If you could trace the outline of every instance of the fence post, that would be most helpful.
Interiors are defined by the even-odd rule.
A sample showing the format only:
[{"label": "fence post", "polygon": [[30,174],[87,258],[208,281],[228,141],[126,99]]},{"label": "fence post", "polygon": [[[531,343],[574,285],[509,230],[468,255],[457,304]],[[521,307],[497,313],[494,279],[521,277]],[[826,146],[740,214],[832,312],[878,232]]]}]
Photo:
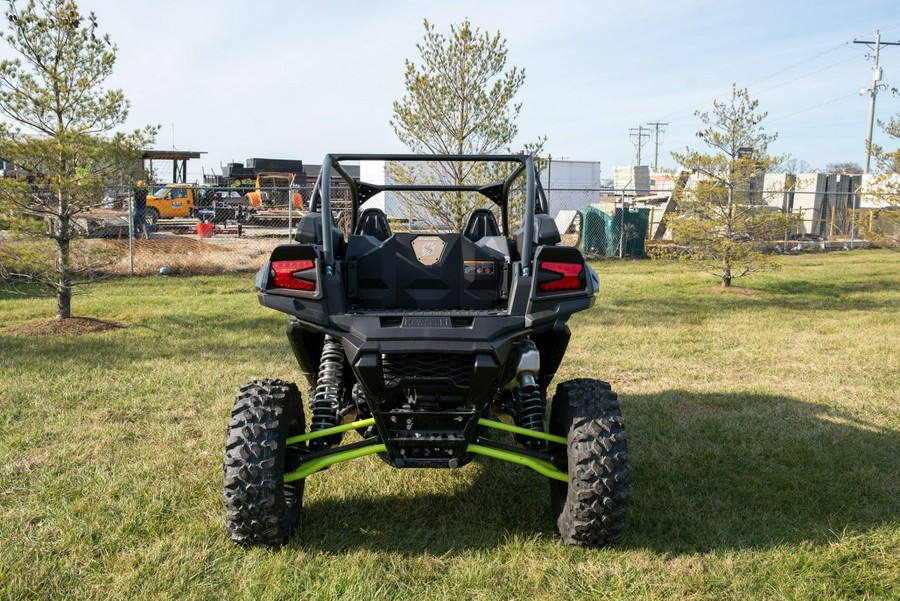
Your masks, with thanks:
[{"label": "fence post", "polygon": [[[790,228],[785,230],[784,239],[783,252],[786,253],[788,252],[788,246],[789,236],[793,227],[792,225]],[[786,201],[783,206],[785,215],[788,220],[788,224],[790,223],[789,219],[790,213],[789,207]]]},{"label": "fence post", "polygon": [[134,276],[134,198],[128,199],[129,237],[129,272],[130,276]]},{"label": "fence post", "polygon": [[836,215],[836,206],[832,205],[831,210],[831,221],[829,229],[829,239],[833,238],[834,232],[834,227]]},{"label": "fence post", "polygon": [[[619,258],[624,259],[624,236],[625,214],[625,193],[627,186],[633,182],[633,178],[626,183],[621,192],[621,202],[622,206],[621,215],[621,221],[619,225],[620,232],[619,249]],[[615,217],[615,208],[613,212],[613,217]]]},{"label": "fence post", "polygon": [[288,198],[288,218],[287,239],[289,243],[291,240],[292,225],[293,211],[293,199],[294,189],[292,185],[289,185],[287,194]]}]

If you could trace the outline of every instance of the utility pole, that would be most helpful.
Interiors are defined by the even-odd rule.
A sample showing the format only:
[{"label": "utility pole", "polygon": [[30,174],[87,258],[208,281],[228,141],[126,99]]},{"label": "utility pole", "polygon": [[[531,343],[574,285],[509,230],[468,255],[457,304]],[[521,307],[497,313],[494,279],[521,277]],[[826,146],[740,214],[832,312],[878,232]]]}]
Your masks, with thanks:
[{"label": "utility pole", "polygon": [[637,149],[637,159],[636,164],[641,166],[641,150],[644,142],[649,140],[649,129],[639,126],[636,128],[630,128],[629,132],[637,132],[635,133],[630,133],[629,136],[633,144],[635,144]]},{"label": "utility pole", "polygon": [[664,123],[656,122],[651,122],[647,125],[654,127],[654,142],[655,150],[654,155],[653,170],[655,173],[658,169],[658,151],[660,140],[660,133],[665,133],[664,129],[661,132],[661,127],[669,124],[668,122]]},{"label": "utility pole", "polygon": [[866,141],[866,156],[864,170],[865,174],[869,173],[870,167],[871,151],[876,98],[879,90],[884,88],[884,84],[880,84],[882,77],[882,71],[879,66],[880,46],[900,46],[900,42],[881,42],[880,31],[876,31],[876,37],[875,41],[854,40],[855,44],[865,44],[871,48],[874,43],[874,64],[872,70],[872,85],[870,89],[864,89],[859,93],[863,95],[867,93],[870,95],[870,103],[867,136]]}]

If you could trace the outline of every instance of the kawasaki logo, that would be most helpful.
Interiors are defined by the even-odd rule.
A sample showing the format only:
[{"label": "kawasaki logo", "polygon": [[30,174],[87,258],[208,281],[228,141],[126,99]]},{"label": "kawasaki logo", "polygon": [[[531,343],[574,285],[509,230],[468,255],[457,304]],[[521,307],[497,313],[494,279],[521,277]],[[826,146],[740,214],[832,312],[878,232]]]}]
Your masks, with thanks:
[{"label": "kawasaki logo", "polygon": [[410,317],[408,316],[403,318],[402,325],[404,327],[426,328],[430,327],[447,328],[452,327],[451,319],[446,317]]},{"label": "kawasaki logo", "polygon": [[412,241],[412,246],[417,260],[424,265],[430,266],[439,262],[446,244],[439,236],[419,236]]}]

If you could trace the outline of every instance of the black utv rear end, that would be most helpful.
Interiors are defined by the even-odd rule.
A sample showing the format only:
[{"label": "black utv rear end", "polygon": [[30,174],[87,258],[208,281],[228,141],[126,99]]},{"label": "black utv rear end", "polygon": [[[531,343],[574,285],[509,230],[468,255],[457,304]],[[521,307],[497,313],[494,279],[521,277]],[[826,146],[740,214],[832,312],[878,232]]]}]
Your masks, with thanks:
[{"label": "black utv rear end", "polygon": [[[547,390],[563,358],[570,336],[568,317],[592,306],[599,281],[577,248],[562,245],[530,156],[329,155],[325,160],[311,203],[297,230],[294,244],[277,247],[256,278],[261,304],[289,315],[287,336],[306,380],[311,417],[307,432],[296,386],[276,380],[260,380],[241,390],[231,422],[225,458],[225,501],[229,528],[237,543],[275,545],[286,542],[298,520],[304,478],[335,463],[374,453],[395,467],[456,468],[480,454],[526,466],[549,477],[555,522],[566,543],[596,546],[612,542],[622,533],[628,488],[624,431],[616,396],[603,381],[579,380],[559,384],[548,416]],[[429,224],[428,231],[394,231],[384,210],[360,206],[382,193],[409,194],[435,193],[476,194],[494,207],[474,209],[461,233]],[[342,161],[385,161],[408,165],[482,163],[505,175],[499,182],[477,185],[367,183],[348,176]],[[348,234],[338,228],[331,208],[331,175],[340,176],[351,190]],[[522,226],[510,232],[510,198],[517,193],[524,199]],[[512,432],[518,444],[501,443],[483,435],[492,428]],[[342,443],[344,432],[359,432],[357,442]]]}]

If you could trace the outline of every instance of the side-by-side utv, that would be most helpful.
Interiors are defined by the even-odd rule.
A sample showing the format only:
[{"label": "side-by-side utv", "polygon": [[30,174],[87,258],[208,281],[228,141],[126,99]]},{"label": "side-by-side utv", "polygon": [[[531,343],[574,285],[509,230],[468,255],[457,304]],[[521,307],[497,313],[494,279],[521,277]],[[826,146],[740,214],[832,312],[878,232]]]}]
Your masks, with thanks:
[{"label": "side-by-side utv", "polygon": [[[460,468],[480,455],[528,467],[549,478],[553,518],[565,543],[595,547],[615,541],[623,531],[629,487],[625,433],[616,394],[602,380],[578,379],[558,383],[548,412],[547,391],[569,345],[569,316],[592,307],[600,282],[577,248],[563,245],[531,157],[523,155],[345,155],[326,156],[307,213],[297,228],[293,243],[277,247],[256,277],[260,303],[288,315],[287,337],[307,382],[309,419],[305,415],[298,386],[278,379],[254,380],[240,389],[229,421],[224,462],[224,497],[227,525],[234,541],[248,545],[281,545],[290,538],[300,515],[305,478],[333,464],[374,454],[395,468]],[[498,181],[482,185],[369,183],[350,176],[343,165],[369,161],[404,166],[407,172],[433,174],[440,172],[494,174]],[[425,197],[447,204],[477,198],[463,231],[455,231],[415,204]],[[332,177],[340,176],[351,190],[349,232],[338,230],[331,202]],[[377,203],[389,195],[418,219],[390,220]],[[511,232],[512,207],[519,207],[521,225]]]}]

